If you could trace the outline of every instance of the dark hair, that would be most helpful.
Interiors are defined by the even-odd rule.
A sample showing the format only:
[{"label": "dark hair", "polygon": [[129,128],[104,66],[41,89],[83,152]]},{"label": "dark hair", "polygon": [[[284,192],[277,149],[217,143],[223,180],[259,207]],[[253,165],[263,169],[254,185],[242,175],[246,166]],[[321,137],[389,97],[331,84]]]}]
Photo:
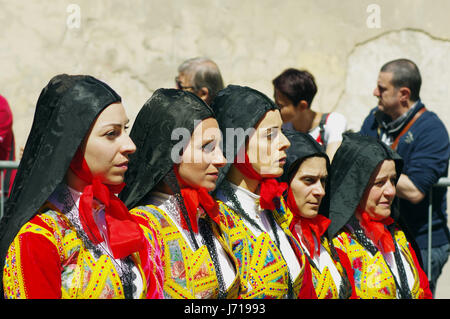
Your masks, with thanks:
[{"label": "dark hair", "polygon": [[416,64],[410,60],[406,59],[399,59],[388,62],[382,66],[380,72],[389,72],[393,73],[392,84],[395,88],[405,87],[409,88],[411,92],[410,99],[412,102],[416,101],[420,98],[419,94],[421,85],[421,76],[418,68]]},{"label": "dark hair", "polygon": [[317,87],[314,78],[312,74],[305,70],[298,70],[293,68],[289,68],[284,71],[273,80],[272,82],[275,88],[288,98],[293,104],[295,106],[302,100],[308,101],[308,106],[310,106],[314,97],[317,92]]}]

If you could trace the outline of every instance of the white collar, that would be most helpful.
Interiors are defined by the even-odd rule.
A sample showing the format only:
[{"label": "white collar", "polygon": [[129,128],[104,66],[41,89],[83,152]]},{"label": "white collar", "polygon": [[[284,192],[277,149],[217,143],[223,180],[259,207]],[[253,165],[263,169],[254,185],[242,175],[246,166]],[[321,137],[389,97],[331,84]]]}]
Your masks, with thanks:
[{"label": "white collar", "polygon": [[252,219],[258,218],[259,220],[260,214],[264,210],[260,208],[260,196],[242,187],[236,185],[230,182],[230,185],[241,205],[245,212],[247,212]]},{"label": "white collar", "polygon": [[74,189],[67,185],[67,189],[69,190],[72,197],[74,201],[78,208],[80,198],[82,194],[82,192],[80,192]]}]

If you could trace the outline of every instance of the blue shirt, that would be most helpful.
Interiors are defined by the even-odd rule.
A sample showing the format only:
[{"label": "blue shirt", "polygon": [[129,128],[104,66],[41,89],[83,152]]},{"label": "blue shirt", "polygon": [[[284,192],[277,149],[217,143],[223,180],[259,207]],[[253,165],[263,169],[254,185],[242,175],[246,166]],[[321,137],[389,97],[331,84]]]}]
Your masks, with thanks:
[{"label": "blue shirt", "polygon": [[[449,136],[445,126],[435,113],[426,110],[399,140],[397,151],[404,161],[403,174],[407,175],[418,189],[425,194],[425,198],[418,204],[414,204],[405,199],[400,199],[400,213],[407,226],[409,231],[421,249],[427,248],[428,240],[428,208],[430,200],[429,195],[433,185],[437,183],[440,177],[446,177],[448,172],[448,166],[450,154]],[[447,224],[446,201],[447,187],[433,188],[432,195],[433,208],[432,223],[432,247],[440,246],[450,242]],[[360,134],[380,138],[386,132],[375,116],[379,108],[375,107],[365,119],[361,128]],[[406,123],[424,106],[419,100],[413,111],[409,114]]]}]

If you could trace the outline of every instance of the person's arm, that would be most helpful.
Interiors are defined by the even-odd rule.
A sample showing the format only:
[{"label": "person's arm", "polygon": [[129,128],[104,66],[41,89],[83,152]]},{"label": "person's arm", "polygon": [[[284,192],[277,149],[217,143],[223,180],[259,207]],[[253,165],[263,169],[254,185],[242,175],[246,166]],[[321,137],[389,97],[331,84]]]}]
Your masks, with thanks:
[{"label": "person's arm", "polygon": [[62,267],[59,253],[55,245],[48,239],[52,236],[48,232],[48,237],[43,234],[34,232],[38,225],[29,223],[30,230],[23,233],[17,236],[10,247],[6,260],[3,272],[4,294],[5,298],[32,299],[59,299],[62,297],[61,283],[61,273]]},{"label": "person's arm", "polygon": [[[421,121],[421,119],[405,134],[408,138],[407,143],[402,137],[398,146],[398,153],[404,158],[405,164],[397,186],[397,196],[407,200],[414,204],[421,202],[427,195],[429,191],[447,169],[450,148],[448,135],[444,125],[437,117],[426,112],[423,116],[425,120]],[[412,129],[418,125],[415,130]]]},{"label": "person's arm", "polygon": [[334,112],[330,114],[328,119],[326,123],[325,134],[325,138],[327,142],[326,152],[331,162],[337,150],[340,146],[343,138],[342,135],[345,131],[347,127],[347,123],[346,119],[342,114]]},{"label": "person's arm", "polygon": [[403,174],[401,174],[396,187],[398,197],[409,201],[414,204],[418,204],[420,202],[425,198],[425,194],[418,189],[407,175]]}]

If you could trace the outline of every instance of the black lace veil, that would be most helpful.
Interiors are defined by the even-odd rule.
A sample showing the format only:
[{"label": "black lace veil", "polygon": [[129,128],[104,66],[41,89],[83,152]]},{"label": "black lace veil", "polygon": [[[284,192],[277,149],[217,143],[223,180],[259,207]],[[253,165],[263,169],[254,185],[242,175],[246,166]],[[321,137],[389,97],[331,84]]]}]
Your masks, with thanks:
[{"label": "black lace veil", "polygon": [[[330,184],[329,201],[329,216],[331,223],[328,229],[328,237],[332,238],[347,224],[351,225],[360,244],[374,255],[378,250],[367,237],[356,218],[354,214],[357,207],[363,195],[371,177],[377,166],[384,160],[394,160],[397,176],[397,183],[403,168],[403,160],[399,155],[384,143],[372,137],[362,136],[357,133],[344,133],[343,140],[333,159],[329,176]],[[411,299],[411,294],[408,287],[404,265],[401,259],[398,245],[394,242],[396,246],[394,256],[399,274],[399,278],[394,277],[400,298],[405,299]],[[411,236],[399,212],[398,205],[398,198],[396,197],[391,207],[391,216],[400,227],[405,234],[413,249],[417,250],[417,245]],[[387,227],[393,237],[395,225],[393,224]]]},{"label": "black lace veil", "polygon": [[216,190],[220,188],[238,152],[250,136],[241,134],[239,132],[248,132],[249,129],[255,128],[258,123],[269,110],[277,110],[278,106],[264,94],[254,89],[248,87],[235,85],[229,85],[218,93],[212,102],[211,106],[215,112],[218,123],[223,136],[223,152],[227,159],[227,164],[220,169]]},{"label": "black lace veil", "polygon": [[[223,136],[223,152],[227,159],[227,164],[219,170],[219,176],[217,183],[216,191],[220,189],[228,200],[232,202],[234,211],[248,222],[262,232],[264,232],[258,224],[254,222],[241,206],[239,201],[232,190],[229,182],[226,177],[236,157],[250,137],[252,132],[248,129],[254,129],[263,118],[268,111],[275,110],[279,110],[278,106],[264,94],[254,89],[244,86],[230,85],[218,92],[211,105],[216,115],[216,118]],[[280,247],[280,242],[278,234],[276,230],[276,222],[272,214],[268,215],[270,224],[275,236],[275,241],[278,247]],[[292,299],[293,293],[293,282],[288,271],[289,278],[288,283],[288,297]]]},{"label": "black lace veil", "polygon": [[[292,146],[286,150],[287,157],[283,175],[278,178],[280,182],[285,182],[289,185],[292,179],[296,173],[302,162],[308,158],[315,157],[320,157],[325,158],[327,171],[329,172],[330,168],[330,163],[329,158],[324,149],[310,134],[300,132],[293,130],[284,130],[283,132],[290,142]],[[339,290],[339,297],[343,299],[348,299],[352,293],[352,289],[346,269],[343,267],[342,280]],[[329,246],[332,260],[340,263],[340,259],[338,254],[336,251],[332,241],[329,241]],[[323,210],[324,206],[322,202],[319,212],[321,215],[328,216],[328,212]],[[306,256],[312,266],[316,267],[314,262],[307,253]],[[325,191],[327,192],[328,183],[325,184]]]},{"label": "black lace veil", "polygon": [[[197,124],[206,118],[215,117],[212,109],[202,100],[192,93],[180,90],[170,89],[158,89],[144,105],[138,114],[129,135],[137,146],[137,151],[130,156],[129,168],[125,176],[126,186],[119,195],[129,209],[146,204],[150,192],[162,181],[166,183],[173,193],[181,213],[188,226],[191,240],[196,250],[200,247],[195,238],[179,186],[173,168],[177,155],[181,156],[182,152],[187,145]],[[199,220],[199,231],[202,238],[202,242],[206,245],[214,264],[218,278],[219,286],[218,298],[225,298],[226,290],[218,260],[217,251],[213,241],[212,220],[206,217]],[[180,135],[179,129],[187,129],[188,137]],[[176,147],[177,143],[182,143],[181,147]],[[174,148],[178,149],[174,155]]]},{"label": "black lace veil", "polygon": [[291,180],[294,176],[301,163],[308,158],[313,157],[322,157],[326,159],[327,170],[329,170],[330,162],[328,157],[325,151],[321,145],[312,138],[310,134],[300,132],[293,130],[283,130],[284,135],[287,137],[291,144],[291,146],[286,151],[287,158],[286,159],[286,163],[284,166],[284,173],[277,179],[281,182],[285,182],[289,184]]},{"label": "black lace veil", "polygon": [[71,161],[77,149],[82,142],[99,113],[110,104],[122,101],[121,97],[106,84],[90,76],[80,75],[74,76],[63,74],[53,77],[41,93],[37,102],[33,123],[24,150],[10,196],[6,204],[4,216],[0,223],[0,265],[2,270],[7,251],[11,243],[22,226],[32,218],[64,178]]},{"label": "black lace veil", "polygon": [[180,151],[186,146],[198,122],[210,117],[215,117],[212,109],[198,97],[192,93],[174,89],[158,89],[142,107],[136,118],[131,131],[130,136],[136,145],[137,149],[135,153],[130,155],[129,167],[125,175],[125,181],[126,185],[119,196],[130,210],[139,205],[148,194],[168,173],[172,168],[174,164],[172,151],[177,144],[183,141],[183,136],[177,133],[187,129],[189,134],[185,140],[186,144]]},{"label": "black lace veil", "polygon": [[[374,138],[366,136],[362,136],[358,133],[354,133],[349,132],[343,134],[343,140],[332,161],[329,173],[329,187],[326,197],[325,204],[329,205],[328,210],[331,223],[328,229],[328,234],[329,238],[333,238],[342,227],[345,226],[353,215],[362,197],[372,175],[379,163],[385,160],[394,160],[397,174],[397,181],[400,176],[403,166],[403,160],[399,155],[384,143]],[[391,216],[395,221],[399,221],[398,201],[399,200],[395,199],[391,209]]]}]

